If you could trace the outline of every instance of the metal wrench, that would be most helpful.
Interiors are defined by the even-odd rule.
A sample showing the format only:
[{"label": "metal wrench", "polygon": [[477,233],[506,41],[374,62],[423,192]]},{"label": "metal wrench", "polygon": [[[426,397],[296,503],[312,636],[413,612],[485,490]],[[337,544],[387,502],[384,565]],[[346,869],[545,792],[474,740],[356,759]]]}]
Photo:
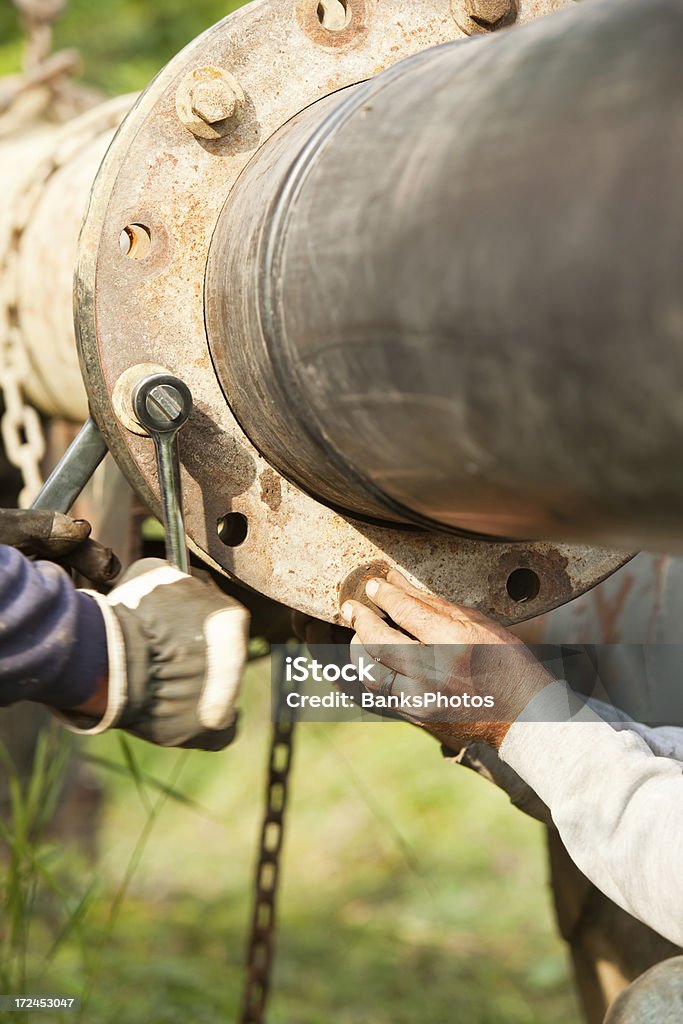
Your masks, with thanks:
[{"label": "metal wrench", "polygon": [[[89,418],[47,480],[31,506],[35,510],[42,510],[65,514],[69,513],[74,503],[90,480],[107,453],[108,449],[107,443],[93,419]],[[89,580],[99,590],[108,589],[120,572],[121,566],[114,553],[89,537],[69,556],[68,565]]]},{"label": "metal wrench", "polygon": [[167,560],[183,573],[189,573],[189,556],[183,518],[180,470],[177,440],[177,434],[187,421],[192,411],[193,403],[191,391],[183,381],[169,374],[155,374],[144,378],[135,386],[132,396],[132,404],[135,415],[141,426],[147,431],[154,441],[164,526],[166,537]]},{"label": "metal wrench", "polygon": [[43,509],[67,514],[109,450],[107,444],[93,419],[89,418],[50,475],[32,504],[32,509]]}]

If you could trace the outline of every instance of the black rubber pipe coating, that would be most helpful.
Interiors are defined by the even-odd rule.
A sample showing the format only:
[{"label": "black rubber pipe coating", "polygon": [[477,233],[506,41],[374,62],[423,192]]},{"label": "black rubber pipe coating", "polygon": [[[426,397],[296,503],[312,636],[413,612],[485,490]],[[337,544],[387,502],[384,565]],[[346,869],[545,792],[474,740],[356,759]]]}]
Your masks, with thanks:
[{"label": "black rubber pipe coating", "polygon": [[355,515],[495,536],[680,548],[683,529],[683,5],[677,0],[595,0],[521,26],[426,51],[371,81],[316,105],[280,131],[246,170],[223,211],[212,245],[206,285],[207,321],[212,354],[228,400],[253,442],[280,471],[319,499]]}]

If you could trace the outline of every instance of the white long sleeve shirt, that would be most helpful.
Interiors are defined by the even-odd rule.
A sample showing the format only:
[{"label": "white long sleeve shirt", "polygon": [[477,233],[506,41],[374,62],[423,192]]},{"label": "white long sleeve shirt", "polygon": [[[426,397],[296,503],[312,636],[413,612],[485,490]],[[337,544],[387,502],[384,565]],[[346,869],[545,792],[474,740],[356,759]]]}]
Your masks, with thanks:
[{"label": "white long sleeve shirt", "polygon": [[499,751],[501,759],[518,773],[547,805],[567,851],[584,874],[614,902],[676,944],[683,946],[683,729],[654,729],[634,723],[605,705],[586,706],[563,682],[554,682],[535,697],[518,721],[512,725]]}]

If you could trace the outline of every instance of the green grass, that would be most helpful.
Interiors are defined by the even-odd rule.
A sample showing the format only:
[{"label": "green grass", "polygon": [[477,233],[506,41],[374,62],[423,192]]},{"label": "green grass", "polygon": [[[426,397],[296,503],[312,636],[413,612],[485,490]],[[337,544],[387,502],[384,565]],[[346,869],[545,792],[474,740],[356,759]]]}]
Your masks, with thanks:
[{"label": "green grass", "polygon": [[[578,1019],[564,952],[554,933],[547,895],[542,829],[510,807],[502,794],[467,771],[443,762],[436,744],[406,725],[388,724],[300,725],[286,849],[272,1024],[440,1024],[447,1020],[479,1024],[570,1024]],[[66,918],[36,897],[26,980],[27,991],[79,993],[89,987],[91,996],[81,1019],[96,1024],[199,1024],[236,1019],[253,858],[262,795],[269,709],[268,662],[263,659],[249,668],[240,740],[221,755],[162,751],[131,740],[130,745],[144,780],[137,786],[128,773],[99,768],[110,794],[96,873],[84,865],[68,907],[95,885],[77,929],[63,940],[49,963],[44,960]],[[150,807],[160,798],[163,806],[147,840],[143,856],[112,919],[138,841],[149,825]],[[114,734],[85,743],[86,752],[125,767],[126,756]],[[169,782],[185,803],[143,782],[147,775]],[[62,850],[61,869],[73,884],[77,873]],[[41,1013],[35,1021],[72,1019]]]}]

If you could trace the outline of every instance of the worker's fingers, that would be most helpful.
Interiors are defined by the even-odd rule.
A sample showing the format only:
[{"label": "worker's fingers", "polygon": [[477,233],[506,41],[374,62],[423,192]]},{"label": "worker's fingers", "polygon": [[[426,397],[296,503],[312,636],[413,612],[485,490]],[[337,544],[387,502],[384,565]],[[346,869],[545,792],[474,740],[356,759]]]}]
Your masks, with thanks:
[{"label": "worker's fingers", "polygon": [[121,566],[118,559],[111,549],[105,547],[92,539],[88,539],[67,555],[61,559],[61,563],[69,568],[74,570],[91,582],[98,589],[108,590],[121,571]]},{"label": "worker's fingers", "polygon": [[393,628],[375,611],[357,601],[348,601],[342,606],[341,613],[347,623],[361,638],[361,642],[379,645],[400,645],[414,643],[410,638],[398,630]]},{"label": "worker's fingers", "polygon": [[[387,573],[386,582],[404,591],[437,611],[447,614],[449,621],[456,620],[466,627],[481,627],[501,635],[501,640],[509,631],[500,626],[479,610],[449,601],[430,592],[424,591],[411,584],[398,570],[392,569]],[[501,642],[492,638],[485,642]],[[449,642],[458,642],[450,639]]]},{"label": "worker's fingers", "polygon": [[[410,679],[421,677],[431,680],[435,677],[435,658],[432,650],[406,638],[400,643],[365,643],[357,632],[350,644],[351,657],[356,661],[361,654],[366,655],[366,660],[391,672],[399,673]],[[377,681],[384,677],[377,670],[372,673],[373,679]]]},{"label": "worker's fingers", "polygon": [[373,662],[372,670],[363,677],[363,685],[376,695],[400,697],[403,693],[412,700],[416,695],[434,691],[436,684],[433,655],[430,649],[415,643],[405,645],[369,646],[364,645],[356,634],[350,646],[350,656],[358,669],[360,678],[362,669],[367,669],[368,663]]},{"label": "worker's fingers", "polygon": [[395,569],[391,569],[386,576],[386,582],[415,597],[426,601],[433,600],[441,600],[434,595],[428,592],[422,590],[413,584],[401,573]]},{"label": "worker's fingers", "polygon": [[50,527],[50,532],[49,541],[53,543],[61,541],[67,544],[76,545],[83,542],[90,536],[91,530],[91,526],[87,521],[80,519],[74,519],[60,513],[54,513]]},{"label": "worker's fingers", "polygon": [[76,520],[62,514],[44,510],[0,509],[0,542],[15,547],[25,554],[42,558],[58,558],[86,540],[90,533],[90,525],[82,520]]},{"label": "worker's fingers", "polygon": [[390,569],[386,576],[386,582],[436,609],[447,612],[452,617],[459,618],[460,622],[477,626],[492,627],[496,628],[497,624],[481,611],[453,601],[449,601],[428,591],[421,590],[409,581],[396,569]]},{"label": "worker's fingers", "polygon": [[434,652],[392,627],[374,611],[358,602],[349,601],[342,607],[342,613],[357,632],[351,643],[351,656],[358,664],[358,658],[362,652],[378,666],[383,666],[384,672],[379,667],[373,671],[373,678],[378,685],[391,673],[398,673],[402,678],[402,686],[414,686],[416,679],[424,677],[425,682],[435,680]]},{"label": "worker's fingers", "polygon": [[[513,635],[508,630],[479,610],[451,602],[434,594],[420,591],[395,570],[388,572],[386,580],[369,581],[369,586],[376,582],[394,588],[394,611],[385,608],[396,623],[424,642],[457,645],[471,643],[497,644],[513,642]],[[394,613],[401,614],[395,606],[400,599],[401,592],[418,603],[419,615],[412,611],[415,607],[404,601],[406,612],[416,628],[423,619],[425,626],[423,633],[417,634],[415,630],[398,619]],[[388,593],[379,586],[374,598],[366,586],[366,591],[374,602],[384,608],[376,594]]]},{"label": "worker's fingers", "polygon": [[417,639],[428,644],[448,643],[455,644],[471,642],[471,634],[467,618],[461,618],[467,613],[463,610],[445,603],[434,604],[426,600],[422,595],[418,597],[402,588],[383,580],[373,579],[366,586],[366,592],[369,598],[389,615],[396,625]]},{"label": "worker's fingers", "polygon": [[386,582],[391,584],[392,587],[398,587],[399,590],[404,590],[406,594],[411,594],[415,597],[429,597],[430,595],[423,591],[404,577],[403,573],[398,571],[398,569],[389,569],[386,575]]},{"label": "worker's fingers", "polygon": [[451,614],[458,613],[469,615],[469,611],[444,599],[431,592],[421,589],[408,581],[398,570],[392,569],[387,573],[386,582],[412,596],[426,605],[438,610],[448,610]]}]

